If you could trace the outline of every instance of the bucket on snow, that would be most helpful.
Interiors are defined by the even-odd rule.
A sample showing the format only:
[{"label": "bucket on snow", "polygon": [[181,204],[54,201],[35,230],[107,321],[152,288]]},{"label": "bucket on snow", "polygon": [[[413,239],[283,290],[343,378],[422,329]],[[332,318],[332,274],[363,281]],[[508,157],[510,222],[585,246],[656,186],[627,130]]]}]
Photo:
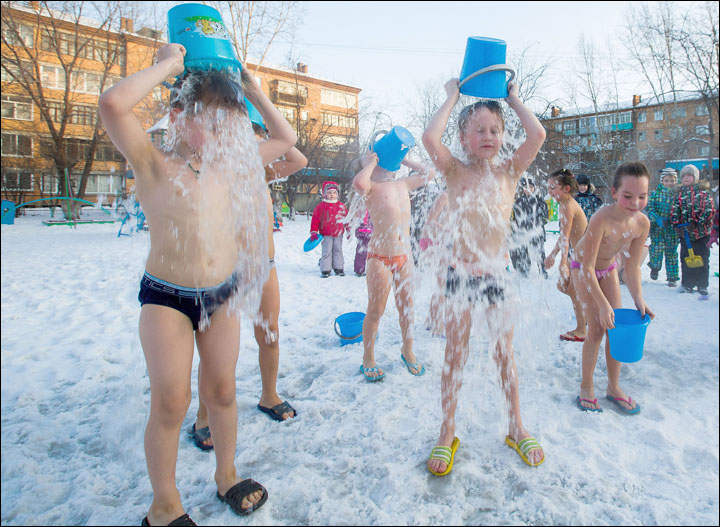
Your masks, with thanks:
[{"label": "bucket on snow", "polygon": [[644,318],[641,317],[639,311],[635,309],[615,309],[615,328],[608,330],[608,336],[611,356],[616,360],[621,362],[630,363],[639,361],[643,355],[644,343],[646,331],[650,321],[650,316],[646,314]]},{"label": "bucket on snow", "polygon": [[[378,164],[384,169],[393,172],[399,170],[403,160],[411,148],[415,145],[415,141],[411,133],[406,129],[400,126],[395,126],[389,132],[385,130],[380,130],[375,133],[371,142],[371,148],[378,156]],[[386,134],[379,139],[376,139],[379,134]]]},{"label": "bucket on snow", "polygon": [[361,312],[350,312],[341,315],[336,318],[334,324],[335,333],[340,337],[340,344],[341,346],[362,341],[362,332],[365,313]]},{"label": "bucket on snow", "polygon": [[[506,42],[499,39],[484,37],[468,37],[465,55],[460,75],[459,89],[462,94],[483,98],[506,98],[508,94],[507,84],[514,78],[515,73],[506,63]],[[506,79],[506,72],[510,72],[510,77]]]},{"label": "bucket on snow", "polygon": [[168,12],[168,42],[184,45],[186,52],[184,59],[185,71],[195,70],[206,71],[210,69],[232,69],[240,73],[242,68],[241,64],[237,58],[227,30],[218,11],[211,7],[202,4],[186,3],[171,8]]}]

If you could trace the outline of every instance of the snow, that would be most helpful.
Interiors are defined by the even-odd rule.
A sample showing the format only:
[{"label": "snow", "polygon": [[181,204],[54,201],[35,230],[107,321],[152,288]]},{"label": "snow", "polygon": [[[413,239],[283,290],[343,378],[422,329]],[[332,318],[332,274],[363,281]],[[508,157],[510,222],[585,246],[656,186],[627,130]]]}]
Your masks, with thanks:
[{"label": "snow", "polygon": [[[524,425],[543,445],[547,461],[538,468],[528,467],[503,441],[508,429],[495,367],[488,355],[486,326],[476,323],[457,414],[460,445],[451,475],[438,479],[424,465],[440,429],[440,382],[445,340],[431,337],[423,325],[434,279],[420,269],[416,272],[415,352],[428,370],[423,377],[412,377],[400,360],[400,331],[392,294],[380,326],[375,358],[387,374],[382,382],[366,383],[358,370],[362,357],[362,343],[341,347],[332,327],[335,317],[349,311],[366,311],[365,279],[353,275],[354,240],[345,243],[346,276],[321,279],[317,263],[319,248],[306,254],[300,249],[309,232],[309,220],[300,216],[275,235],[281,293],[279,394],[299,411],[297,419],[277,424],[255,408],[261,394],[256,345],[249,324],[244,321],[237,372],[238,429],[237,464],[239,476],[255,478],[269,489],[268,504],[242,520],[214,496],[214,454],[198,451],[186,434],[197,409],[197,354],[194,361],[192,402],[181,433],[177,470],[178,487],[186,510],[199,525],[413,525],[417,524],[718,525],[718,296],[718,247],[711,252],[710,300],[704,301],[668,288],[662,280],[651,282],[647,266],[642,267],[644,297],[658,315],[648,328],[643,360],[622,366],[621,386],[643,406],[638,416],[622,416],[605,398],[606,368],[602,351],[595,374],[596,394],[605,410],[601,415],[578,411],[574,402],[579,389],[581,344],[560,341],[557,335],[574,327],[571,302],[555,289],[557,266],[549,278],[515,279],[515,348]],[[153,498],[143,452],[143,432],[149,409],[149,384],[137,330],[140,308],[136,297],[150,241],[145,231],[117,238],[118,224],[46,227],[41,213],[17,218],[15,225],[2,225],[1,338],[2,410],[2,525],[138,525]],[[623,287],[624,306],[633,306],[628,291]],[[557,236],[548,235],[548,250]]]}]

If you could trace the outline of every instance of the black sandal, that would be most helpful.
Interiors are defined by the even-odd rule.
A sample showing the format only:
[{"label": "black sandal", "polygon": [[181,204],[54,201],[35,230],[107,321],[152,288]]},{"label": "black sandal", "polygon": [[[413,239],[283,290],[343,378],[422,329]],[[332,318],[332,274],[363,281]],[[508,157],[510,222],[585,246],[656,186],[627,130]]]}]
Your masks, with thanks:
[{"label": "black sandal", "polygon": [[[174,520],[168,524],[168,526],[177,527],[186,527],[197,526],[197,524],[190,518],[188,514],[184,514]],[[150,525],[146,516],[141,522],[141,526],[145,527],[145,526],[149,527]]]},{"label": "black sandal", "polygon": [[[261,507],[268,500],[268,494],[266,488],[254,480],[249,478],[236,484],[227,491],[223,497],[218,491],[216,496],[223,502],[229,504],[233,511],[240,515],[248,515]],[[258,490],[262,490],[262,498],[255,504],[246,509],[242,507],[242,500]]]}]

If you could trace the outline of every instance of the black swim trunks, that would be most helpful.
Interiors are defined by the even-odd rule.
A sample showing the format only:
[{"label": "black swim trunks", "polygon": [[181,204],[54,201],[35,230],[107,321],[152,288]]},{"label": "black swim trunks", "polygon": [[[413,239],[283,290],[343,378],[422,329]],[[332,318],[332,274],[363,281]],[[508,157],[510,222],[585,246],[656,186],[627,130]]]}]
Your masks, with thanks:
[{"label": "black swim trunks", "polygon": [[469,302],[474,303],[482,300],[491,306],[504,300],[505,296],[505,290],[492,275],[482,275],[478,276],[466,275],[462,275],[453,267],[449,265],[446,280],[446,288],[445,297],[452,297],[460,293],[465,293]]}]

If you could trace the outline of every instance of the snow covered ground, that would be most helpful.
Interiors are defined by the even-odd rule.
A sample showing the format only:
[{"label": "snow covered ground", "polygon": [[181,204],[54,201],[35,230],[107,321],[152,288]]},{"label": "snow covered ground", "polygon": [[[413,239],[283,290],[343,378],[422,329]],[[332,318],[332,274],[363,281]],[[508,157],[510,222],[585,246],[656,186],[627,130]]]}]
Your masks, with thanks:
[{"label": "snow covered ground", "polygon": [[[309,221],[302,216],[275,235],[281,295],[279,391],[300,413],[292,422],[276,423],[255,408],[261,391],[256,346],[249,325],[244,322],[237,379],[239,421],[237,455],[238,475],[255,478],[269,488],[269,503],[248,518],[239,518],[214,496],[214,454],[198,451],[183,431],[177,470],[178,486],[187,512],[200,525],[415,525],[422,524],[719,525],[718,498],[718,311],[718,248],[712,250],[709,302],[665,287],[663,270],[657,282],[650,281],[647,265],[642,268],[645,299],[658,315],[648,328],[644,359],[622,367],[622,385],[643,407],[637,416],[620,415],[604,398],[606,371],[602,352],[594,378],[604,413],[579,412],[574,403],[579,388],[581,344],[561,342],[557,335],[574,327],[571,302],[555,289],[556,267],[548,279],[516,280],[515,337],[523,420],[545,449],[546,463],[530,469],[503,441],[508,426],[495,368],[488,355],[486,328],[477,325],[460,395],[457,435],[461,441],[452,473],[441,479],[430,474],[424,464],[440,428],[440,382],[445,340],[431,337],[424,327],[433,278],[416,272],[415,351],[428,370],[424,377],[411,377],[400,360],[400,332],[392,296],[380,325],[376,356],[387,377],[380,383],[366,383],[358,371],[362,356],[362,343],[341,347],[332,325],[341,313],[366,310],[365,280],[351,274],[355,240],[345,243],[346,277],[319,278],[318,251],[303,254],[301,247],[309,232]],[[149,407],[149,384],[137,331],[140,308],[136,297],[149,242],[146,232],[117,238],[118,224],[82,225],[74,228],[41,225],[42,216],[26,216],[2,227],[1,336],[2,410],[2,525],[138,525],[152,500],[141,441]],[[196,375],[193,371],[193,401],[183,427],[192,425],[197,405]],[[633,306],[628,292],[623,288],[625,306]]]}]

